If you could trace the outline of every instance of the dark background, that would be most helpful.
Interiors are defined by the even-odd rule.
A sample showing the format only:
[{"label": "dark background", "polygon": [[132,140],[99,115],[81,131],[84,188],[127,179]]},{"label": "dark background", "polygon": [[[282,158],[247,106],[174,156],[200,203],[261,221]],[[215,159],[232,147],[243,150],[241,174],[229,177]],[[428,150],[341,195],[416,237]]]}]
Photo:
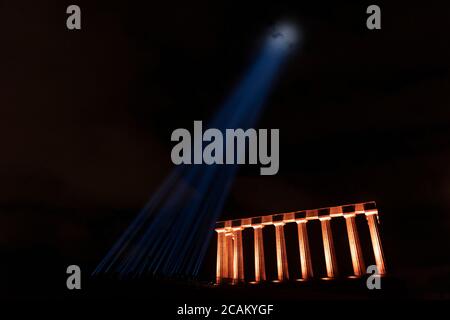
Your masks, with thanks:
[{"label": "dark background", "polygon": [[[0,293],[4,296],[26,297],[51,296],[65,289],[65,270],[68,264],[80,264],[87,276],[172,168],[170,134],[178,127],[191,128],[194,120],[207,120],[231,91],[252,59],[262,33],[282,18],[294,19],[301,27],[305,37],[302,47],[293,55],[268,100],[260,128],[280,128],[280,172],[274,176],[259,176],[257,168],[243,167],[233,186],[222,218],[242,217],[374,200],[378,204],[388,269],[408,282],[411,288],[420,287],[430,291],[448,289],[450,281],[450,169],[449,47],[450,5],[442,1],[380,3],[383,29],[371,31],[366,28],[366,9],[372,2],[352,4],[341,1],[310,1],[245,3],[228,1],[138,2],[112,1],[1,1],[0,8],[1,69],[0,77]],[[66,6],[77,3],[82,9],[82,30],[69,32],[66,27]],[[213,247],[205,261],[204,277],[208,278],[214,270]]]}]

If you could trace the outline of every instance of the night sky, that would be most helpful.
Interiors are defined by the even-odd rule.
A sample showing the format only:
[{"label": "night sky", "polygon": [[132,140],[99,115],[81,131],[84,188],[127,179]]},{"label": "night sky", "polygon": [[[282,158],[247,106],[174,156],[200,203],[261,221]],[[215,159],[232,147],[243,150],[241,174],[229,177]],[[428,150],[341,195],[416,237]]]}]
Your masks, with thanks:
[{"label": "night sky", "polygon": [[[276,176],[259,176],[259,166],[242,166],[230,193],[222,218],[234,218],[376,200],[380,213],[381,229],[388,267],[392,272],[425,284],[441,279],[450,283],[450,95],[449,56],[450,5],[441,1],[381,3],[383,29],[371,31],[366,28],[366,9],[372,2],[353,4],[334,1],[287,1],[248,3],[225,1],[143,2],[121,1],[6,1],[0,4],[1,69],[0,74],[0,281],[0,294],[36,295],[65,285],[65,269],[68,264],[78,264],[91,271],[172,169],[170,135],[175,128],[192,128],[194,120],[208,120],[232,90],[255,55],[261,35],[278,20],[287,18],[296,21],[303,31],[304,43],[290,59],[269,96],[259,128],[280,128],[280,170]],[[66,27],[66,6],[77,3],[82,9],[82,30],[69,32]],[[213,252],[207,256],[205,268],[214,270]]]}]

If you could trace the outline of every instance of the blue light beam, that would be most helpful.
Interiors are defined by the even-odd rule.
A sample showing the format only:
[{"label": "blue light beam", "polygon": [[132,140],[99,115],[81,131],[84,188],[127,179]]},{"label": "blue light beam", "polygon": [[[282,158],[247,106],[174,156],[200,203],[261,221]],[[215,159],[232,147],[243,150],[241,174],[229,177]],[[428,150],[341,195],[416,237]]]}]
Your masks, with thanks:
[{"label": "blue light beam", "polygon": [[[176,167],[95,269],[93,275],[108,273],[124,277],[138,277],[146,274],[172,276],[179,275],[192,277],[198,274],[211,237],[214,231],[214,224],[220,214],[238,169],[237,165],[181,165]],[[218,129],[225,133],[225,129],[234,128],[248,129],[254,127],[262,112],[263,106],[281,68],[297,39],[297,33],[290,25],[282,24],[275,28],[265,42],[259,54],[231,95],[209,123],[209,127]]]}]

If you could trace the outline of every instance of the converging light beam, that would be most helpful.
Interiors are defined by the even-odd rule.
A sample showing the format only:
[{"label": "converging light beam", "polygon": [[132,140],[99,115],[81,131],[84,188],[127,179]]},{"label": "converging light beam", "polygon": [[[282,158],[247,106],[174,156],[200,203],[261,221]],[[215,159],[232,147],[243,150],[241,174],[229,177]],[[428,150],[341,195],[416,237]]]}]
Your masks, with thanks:
[{"label": "converging light beam", "polygon": [[[220,214],[237,170],[237,165],[199,164],[177,166],[98,265],[93,274],[109,273],[123,277],[138,277],[142,275],[197,276],[212,234],[215,222]],[[249,68],[232,94],[210,121],[208,125],[224,132],[229,128],[240,128],[245,129],[253,127],[261,114],[263,105],[286,58],[300,39],[297,30],[291,24],[281,23],[271,30],[255,61]]]}]

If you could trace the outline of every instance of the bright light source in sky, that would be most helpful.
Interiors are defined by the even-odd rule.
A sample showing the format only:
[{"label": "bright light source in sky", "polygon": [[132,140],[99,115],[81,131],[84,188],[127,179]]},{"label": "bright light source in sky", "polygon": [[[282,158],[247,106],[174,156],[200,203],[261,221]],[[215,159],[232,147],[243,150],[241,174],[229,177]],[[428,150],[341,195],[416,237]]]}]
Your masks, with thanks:
[{"label": "bright light source in sky", "polygon": [[282,49],[280,50],[292,49],[299,42],[300,38],[300,33],[297,27],[293,23],[289,22],[281,22],[273,27],[270,31],[268,38],[268,42],[271,47],[275,49]]}]

